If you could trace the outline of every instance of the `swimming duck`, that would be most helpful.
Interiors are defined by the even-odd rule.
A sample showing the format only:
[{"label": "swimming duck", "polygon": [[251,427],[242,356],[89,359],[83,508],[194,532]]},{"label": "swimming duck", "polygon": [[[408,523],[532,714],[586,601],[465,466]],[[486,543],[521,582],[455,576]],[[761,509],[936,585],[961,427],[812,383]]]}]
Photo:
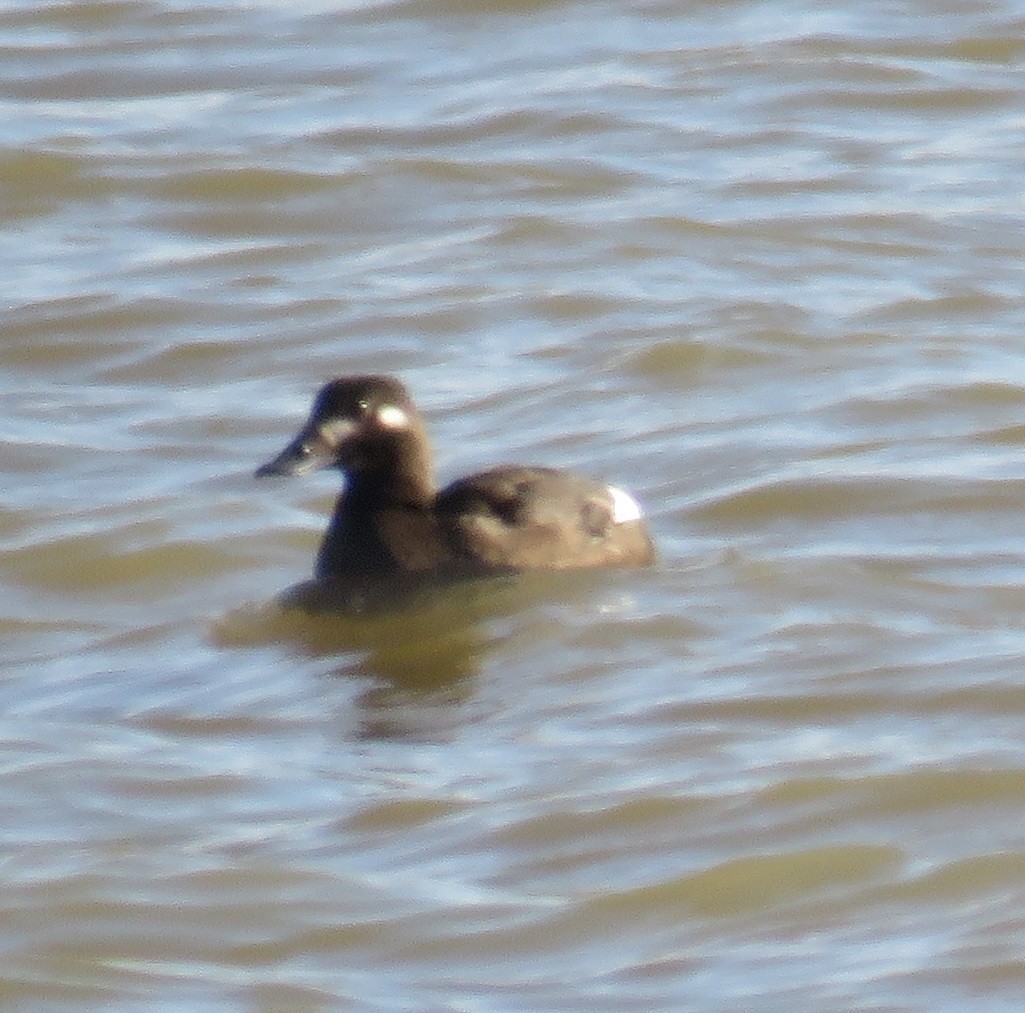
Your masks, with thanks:
[{"label": "swimming duck", "polygon": [[622,490],[567,471],[544,467],[502,466],[463,478],[438,491],[435,485],[432,454],[423,420],[402,382],[387,376],[353,376],[331,380],[317,394],[308,420],[294,440],[276,457],[256,470],[256,476],[299,475],[330,466],[345,474],[345,485],[316,558],[315,575],[318,581],[363,581],[378,577],[433,574],[456,578],[523,571],[650,564],[655,552],[638,504]]}]

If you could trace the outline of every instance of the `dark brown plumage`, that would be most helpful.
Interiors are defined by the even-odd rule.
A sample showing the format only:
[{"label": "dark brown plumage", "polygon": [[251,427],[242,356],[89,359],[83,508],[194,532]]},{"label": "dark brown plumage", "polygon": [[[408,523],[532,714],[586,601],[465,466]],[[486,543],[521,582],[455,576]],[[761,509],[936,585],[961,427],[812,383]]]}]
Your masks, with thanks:
[{"label": "dark brown plumage", "polygon": [[461,479],[436,492],[430,447],[423,421],[404,386],[393,377],[363,376],[337,379],[320,389],[305,427],[280,455],[257,470],[257,476],[302,474],[326,466],[344,471],[346,482],[316,559],[317,580],[366,582],[369,578],[418,574],[460,577],[533,570],[650,564],[654,558],[653,545],[636,503],[622,491],[567,471],[541,467],[503,466]]}]

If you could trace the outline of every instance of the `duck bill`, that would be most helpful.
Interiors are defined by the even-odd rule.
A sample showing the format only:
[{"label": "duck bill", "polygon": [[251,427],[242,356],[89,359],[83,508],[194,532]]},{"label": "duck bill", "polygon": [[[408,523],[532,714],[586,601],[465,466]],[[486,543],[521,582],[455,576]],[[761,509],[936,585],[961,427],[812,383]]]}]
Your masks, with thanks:
[{"label": "duck bill", "polygon": [[319,432],[303,430],[279,455],[259,467],[255,473],[255,477],[280,476],[294,476],[303,475],[332,465],[335,461],[335,456],[332,448]]}]

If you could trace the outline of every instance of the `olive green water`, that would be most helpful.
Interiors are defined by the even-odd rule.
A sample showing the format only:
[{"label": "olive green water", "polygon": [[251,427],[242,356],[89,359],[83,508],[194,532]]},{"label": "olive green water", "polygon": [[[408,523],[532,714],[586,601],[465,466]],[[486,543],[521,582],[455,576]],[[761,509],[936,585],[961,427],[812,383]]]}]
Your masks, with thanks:
[{"label": "olive green water", "polygon": [[[1025,1000],[1025,217],[1022,181],[1025,10],[1012,4],[542,3],[3,4],[0,8],[1,409],[3,416],[0,600],[0,1005],[5,1009],[600,1011],[1018,1009]],[[654,570],[484,584],[367,620],[304,619],[274,611],[274,594],[307,574],[337,486],[332,476],[257,484],[251,472],[295,431],[319,382],[356,370],[400,373],[425,409],[444,479],[504,461],[573,466],[632,490],[648,509],[662,555]]]}]

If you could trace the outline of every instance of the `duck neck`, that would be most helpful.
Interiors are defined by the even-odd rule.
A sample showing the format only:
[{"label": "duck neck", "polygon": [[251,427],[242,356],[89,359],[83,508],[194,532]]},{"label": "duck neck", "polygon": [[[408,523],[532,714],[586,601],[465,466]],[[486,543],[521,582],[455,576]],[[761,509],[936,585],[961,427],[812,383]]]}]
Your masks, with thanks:
[{"label": "duck neck", "polygon": [[425,435],[416,430],[397,439],[389,446],[380,450],[361,468],[347,472],[348,495],[352,500],[376,509],[402,508],[429,509],[436,495],[433,464]]},{"label": "duck neck", "polygon": [[383,514],[399,510],[419,514],[428,513],[432,508],[436,493],[430,459],[423,447],[407,447],[406,452],[373,468],[353,469],[346,474],[345,487],[335,506],[334,512],[318,554],[315,573],[318,578],[389,572],[400,569],[383,537],[379,522]]}]

